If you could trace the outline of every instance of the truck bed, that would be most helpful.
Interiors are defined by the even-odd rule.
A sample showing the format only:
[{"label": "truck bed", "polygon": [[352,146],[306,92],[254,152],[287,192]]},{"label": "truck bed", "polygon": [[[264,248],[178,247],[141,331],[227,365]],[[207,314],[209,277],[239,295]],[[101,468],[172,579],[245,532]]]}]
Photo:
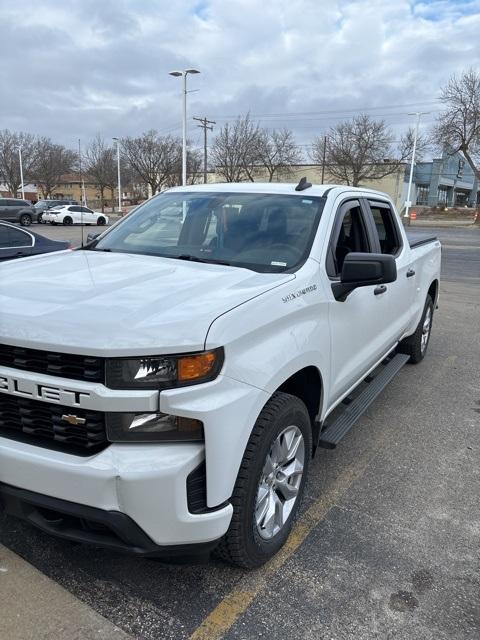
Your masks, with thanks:
[{"label": "truck bed", "polygon": [[412,249],[425,244],[436,241],[437,237],[434,235],[426,233],[413,231],[407,231],[406,229],[406,234],[409,244]]}]

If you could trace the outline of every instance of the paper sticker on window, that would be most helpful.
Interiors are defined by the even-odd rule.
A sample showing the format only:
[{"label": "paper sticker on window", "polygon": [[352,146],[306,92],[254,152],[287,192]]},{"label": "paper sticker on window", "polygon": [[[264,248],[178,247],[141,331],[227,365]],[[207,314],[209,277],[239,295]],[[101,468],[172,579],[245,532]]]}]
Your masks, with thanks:
[{"label": "paper sticker on window", "polygon": [[302,199],[302,203],[305,204],[312,204],[313,202],[312,200]]},{"label": "paper sticker on window", "polygon": [[286,262],[272,261],[270,262],[271,266],[287,266],[287,264]]}]

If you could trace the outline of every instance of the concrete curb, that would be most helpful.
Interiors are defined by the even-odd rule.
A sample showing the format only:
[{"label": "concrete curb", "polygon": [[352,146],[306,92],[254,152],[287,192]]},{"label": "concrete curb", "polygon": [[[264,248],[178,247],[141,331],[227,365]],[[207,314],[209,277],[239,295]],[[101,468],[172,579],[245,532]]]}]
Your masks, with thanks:
[{"label": "concrete curb", "polygon": [[63,588],[48,578],[14,553],[0,544],[0,639],[9,640],[127,640],[132,638]]}]

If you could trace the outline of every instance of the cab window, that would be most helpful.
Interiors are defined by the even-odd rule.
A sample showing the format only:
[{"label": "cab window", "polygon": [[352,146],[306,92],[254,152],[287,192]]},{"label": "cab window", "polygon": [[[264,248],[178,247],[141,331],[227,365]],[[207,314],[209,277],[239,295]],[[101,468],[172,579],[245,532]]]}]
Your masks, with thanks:
[{"label": "cab window", "polygon": [[389,205],[385,203],[378,203],[369,201],[369,205],[377,232],[381,250],[381,253],[386,254],[396,255],[401,247],[400,237],[394,219],[394,215]]}]

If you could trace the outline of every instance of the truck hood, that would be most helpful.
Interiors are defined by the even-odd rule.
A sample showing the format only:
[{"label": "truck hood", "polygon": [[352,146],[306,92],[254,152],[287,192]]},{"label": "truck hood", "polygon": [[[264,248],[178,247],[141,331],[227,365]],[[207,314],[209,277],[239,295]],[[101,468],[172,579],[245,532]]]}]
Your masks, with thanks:
[{"label": "truck hood", "polygon": [[242,268],[182,261],[166,258],[128,254],[85,251],[46,255],[13,261],[0,266],[0,343],[64,352],[110,356],[142,355],[203,349],[209,326],[220,315],[256,296],[293,279],[295,275],[258,273]]}]

